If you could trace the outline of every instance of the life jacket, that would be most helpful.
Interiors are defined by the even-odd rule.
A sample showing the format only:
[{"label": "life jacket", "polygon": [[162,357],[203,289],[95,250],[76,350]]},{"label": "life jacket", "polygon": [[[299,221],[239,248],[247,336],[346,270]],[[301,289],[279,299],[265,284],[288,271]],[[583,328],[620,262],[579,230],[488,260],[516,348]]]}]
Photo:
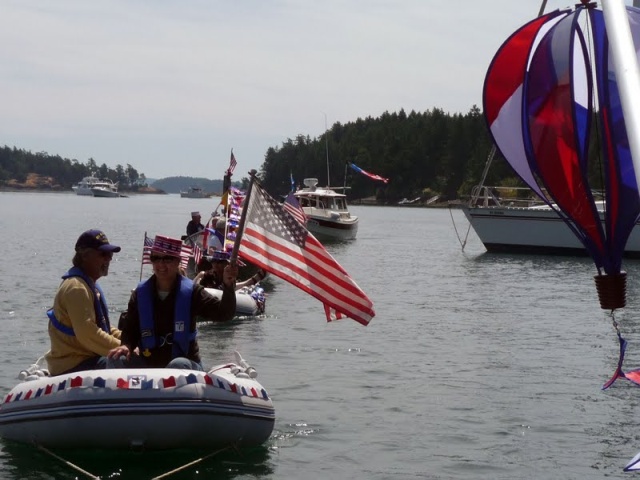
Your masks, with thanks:
[{"label": "life jacket", "polygon": [[[191,321],[191,302],[194,285],[190,279],[180,276],[180,282],[176,298],[173,321],[172,358],[187,357],[190,343],[195,340],[198,330],[190,331]],[[141,346],[143,350],[143,355],[147,356],[151,354],[151,350],[162,345],[162,340],[155,332],[153,304],[154,293],[151,279],[147,279],[139,284],[136,289],[141,336]]]},{"label": "life jacket", "polygon": [[[105,296],[100,286],[91,279],[78,267],[74,267],[62,276],[63,280],[73,277],[79,277],[87,284],[94,294],[94,307],[97,325],[108,334],[111,330],[108,314],[108,308]],[[47,315],[51,323],[56,329],[69,336],[75,336],[74,330],[71,326],[67,326],[61,323],[55,316],[53,308],[47,310]]]}]

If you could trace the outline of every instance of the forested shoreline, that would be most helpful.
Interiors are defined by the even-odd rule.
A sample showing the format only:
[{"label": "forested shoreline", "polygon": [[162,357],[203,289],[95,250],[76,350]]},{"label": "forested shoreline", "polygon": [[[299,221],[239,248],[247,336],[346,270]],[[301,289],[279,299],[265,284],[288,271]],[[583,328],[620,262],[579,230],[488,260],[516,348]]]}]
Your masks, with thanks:
[{"label": "forested shoreline", "polygon": [[[347,193],[351,200],[375,197],[378,204],[393,203],[402,198],[429,197],[438,194],[442,199],[453,200],[469,194],[473,186],[479,182],[492,144],[481,111],[474,105],[467,114],[449,114],[437,108],[421,113],[413,111],[407,114],[403,109],[396,113],[385,112],[378,118],[369,117],[344,124],[336,123],[318,138],[301,135],[289,139],[280,146],[268,148],[258,175],[263,186],[275,196],[285,194],[291,189],[291,177],[299,187],[304,178],[317,177],[319,185],[344,186],[350,187]],[[0,150],[0,188],[18,184],[23,185],[34,173],[43,183],[33,188],[68,190],[83,177],[91,174],[117,182],[121,191],[134,191],[147,186],[146,176],[131,165],[117,165],[111,168],[90,158],[84,163],[44,152],[34,153],[15,147],[3,146]],[[514,174],[503,159],[497,156],[485,182],[495,185],[515,185],[519,183]],[[349,162],[367,171],[390,179],[387,184],[373,180],[346,167]],[[327,181],[327,169],[331,178]]]}]

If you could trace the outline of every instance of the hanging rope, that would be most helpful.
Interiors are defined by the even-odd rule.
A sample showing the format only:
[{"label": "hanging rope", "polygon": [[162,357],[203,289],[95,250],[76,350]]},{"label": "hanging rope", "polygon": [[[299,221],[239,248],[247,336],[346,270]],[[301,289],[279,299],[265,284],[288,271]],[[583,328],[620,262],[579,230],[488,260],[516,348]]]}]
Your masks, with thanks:
[{"label": "hanging rope", "polygon": [[471,224],[469,223],[467,231],[463,242],[458,232],[453,215],[451,206],[449,204],[449,211],[453,226],[458,240],[461,245],[461,246],[463,253],[467,242],[471,227]]},{"label": "hanging rope", "polygon": [[40,445],[36,444],[36,447],[54,458],[62,462],[73,469],[81,473],[89,478],[93,480],[100,480],[100,477],[94,475],[84,470],[78,466],[74,464],[55,454],[46,448]]},{"label": "hanging rope", "polygon": [[177,468],[159,476],[153,477],[152,480],[159,480],[165,478],[190,467],[201,462],[218,454],[224,451],[232,448],[236,449],[235,445],[231,445],[215,451],[205,456],[195,460]]}]

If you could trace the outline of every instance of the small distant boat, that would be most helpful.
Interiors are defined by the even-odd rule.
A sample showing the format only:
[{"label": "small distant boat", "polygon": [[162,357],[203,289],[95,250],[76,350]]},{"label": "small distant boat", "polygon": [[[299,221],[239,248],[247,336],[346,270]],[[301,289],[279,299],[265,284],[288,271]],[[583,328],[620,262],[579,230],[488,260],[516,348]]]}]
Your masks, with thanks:
[{"label": "small distant boat", "polygon": [[181,191],[180,194],[181,198],[209,198],[209,195],[204,192],[202,188],[198,187],[188,187],[190,188],[186,191]]},{"label": "small distant boat", "polygon": [[233,445],[248,447],[260,445],[270,437],[274,427],[275,413],[271,398],[256,379],[257,373],[236,351],[236,362],[215,366],[207,372],[160,368],[90,370],[49,377],[47,370],[40,370],[37,364],[20,373],[23,381],[6,394],[0,408],[0,438],[51,448],[81,448],[161,450],[183,448],[210,448]]},{"label": "small distant boat", "polygon": [[346,195],[334,191],[346,187],[317,187],[318,180],[314,178],[306,178],[304,182],[305,187],[293,193],[307,217],[307,229],[320,240],[350,240],[355,238],[358,230],[358,217],[350,214],[347,204]]},{"label": "small distant boat", "polygon": [[124,196],[118,192],[117,184],[114,184],[110,179],[100,179],[93,176],[89,176],[84,178],[77,184],[72,187],[73,191],[78,195],[111,198]]}]

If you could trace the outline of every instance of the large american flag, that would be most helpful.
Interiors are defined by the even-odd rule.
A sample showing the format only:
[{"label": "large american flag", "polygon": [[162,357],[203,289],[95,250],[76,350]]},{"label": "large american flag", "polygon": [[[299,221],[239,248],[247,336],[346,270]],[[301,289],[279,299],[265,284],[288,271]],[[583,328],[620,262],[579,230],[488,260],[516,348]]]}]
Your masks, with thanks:
[{"label": "large american flag", "polygon": [[292,216],[284,210],[283,206],[264,191],[257,182],[253,185],[245,220],[245,227],[240,246],[240,255],[245,259],[287,281],[320,300],[325,306],[327,321],[348,317],[364,325],[368,324],[375,314],[372,302],[314,236]]},{"label": "large american flag", "polygon": [[285,200],[283,205],[284,209],[288,212],[301,224],[305,225],[307,221],[306,215],[300,204],[296,198],[293,193],[289,193]]}]

